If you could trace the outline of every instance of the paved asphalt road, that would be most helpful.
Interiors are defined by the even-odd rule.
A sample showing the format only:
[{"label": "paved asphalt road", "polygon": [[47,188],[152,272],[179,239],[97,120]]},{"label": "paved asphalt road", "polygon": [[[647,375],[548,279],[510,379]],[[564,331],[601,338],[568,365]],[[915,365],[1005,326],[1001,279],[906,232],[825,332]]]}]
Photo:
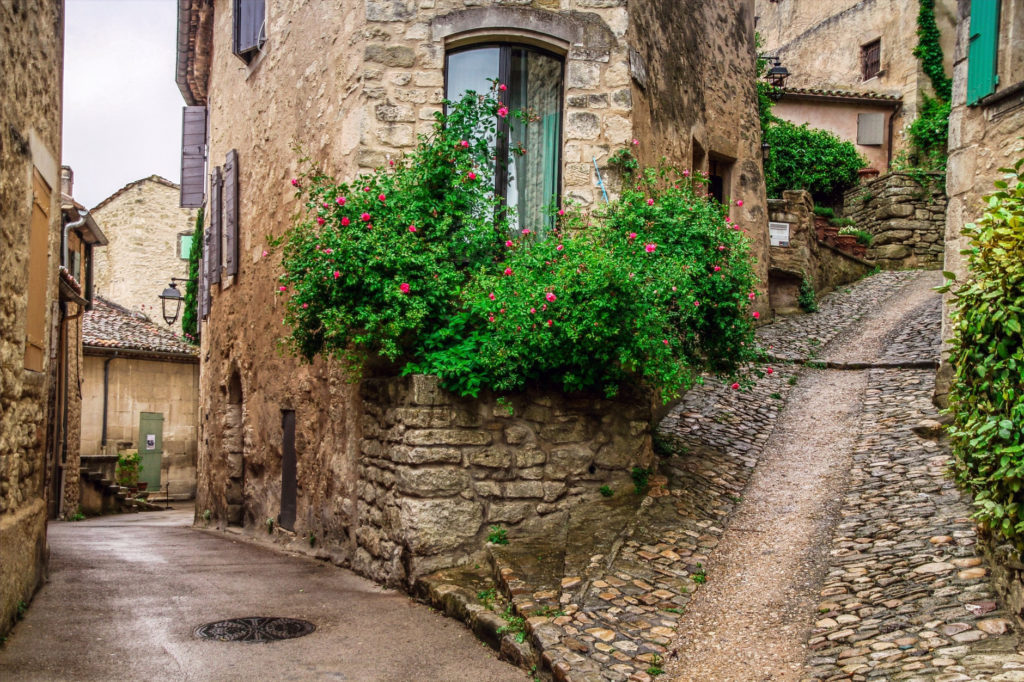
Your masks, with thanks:
[{"label": "paved asphalt road", "polygon": [[[0,651],[0,680],[243,680],[510,681],[523,682],[529,675],[499,660],[458,623],[429,610],[398,592],[384,589],[345,570],[313,559],[284,555],[234,538],[191,529],[192,509],[103,517],[76,523],[52,522],[48,531],[51,551],[50,578]],[[265,643],[202,641],[192,635],[196,627],[207,622],[246,616],[286,616],[312,621],[317,631],[302,638]]]}]

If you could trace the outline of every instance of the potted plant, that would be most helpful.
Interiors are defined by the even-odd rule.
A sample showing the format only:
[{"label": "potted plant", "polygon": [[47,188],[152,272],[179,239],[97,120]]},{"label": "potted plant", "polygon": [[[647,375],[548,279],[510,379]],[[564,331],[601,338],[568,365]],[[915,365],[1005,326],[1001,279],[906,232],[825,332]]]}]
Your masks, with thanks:
[{"label": "potted plant", "polygon": [[139,475],[142,469],[141,458],[137,450],[127,450],[119,453],[118,458],[115,475],[118,485],[134,490],[138,488],[139,482]]},{"label": "potted plant", "polygon": [[813,208],[814,218],[814,224],[818,241],[826,241],[829,225],[829,220],[835,218],[834,210],[828,207],[822,206],[816,206]]},{"label": "potted plant", "polygon": [[[861,258],[865,257],[867,248],[870,244],[873,238],[872,234],[862,229],[857,228],[853,225],[849,225],[841,228],[839,234],[839,238],[844,240],[844,243],[850,244],[850,252],[854,255]],[[847,239],[852,236],[854,240],[851,245],[849,239]]]}]

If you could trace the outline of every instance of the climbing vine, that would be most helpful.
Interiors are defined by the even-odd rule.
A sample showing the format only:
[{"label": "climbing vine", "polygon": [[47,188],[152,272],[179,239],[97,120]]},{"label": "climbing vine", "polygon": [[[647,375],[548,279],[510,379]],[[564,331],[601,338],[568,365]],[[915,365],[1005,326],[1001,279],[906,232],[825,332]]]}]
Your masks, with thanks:
[{"label": "climbing vine", "polygon": [[183,298],[182,329],[185,339],[194,344],[199,344],[198,309],[199,278],[202,253],[204,210],[200,208],[197,214],[188,260],[188,277]]},{"label": "climbing vine", "polygon": [[927,186],[935,181],[934,176],[924,177],[926,173],[936,172],[945,175],[951,92],[951,79],[947,76],[943,67],[943,51],[939,41],[940,33],[935,20],[934,0],[919,0],[918,29],[918,43],[912,52],[920,61],[925,72],[932,84],[935,96],[923,95],[917,116],[906,131],[911,143],[912,159],[905,154],[894,161],[894,169],[912,174],[916,171],[922,174],[922,186]]},{"label": "climbing vine", "polygon": [[917,19],[917,28],[918,43],[912,53],[921,61],[922,67],[932,84],[936,97],[948,104],[951,98],[951,79],[946,75],[943,65],[943,51],[940,44],[940,34],[935,17],[934,0],[919,0],[919,11]]}]

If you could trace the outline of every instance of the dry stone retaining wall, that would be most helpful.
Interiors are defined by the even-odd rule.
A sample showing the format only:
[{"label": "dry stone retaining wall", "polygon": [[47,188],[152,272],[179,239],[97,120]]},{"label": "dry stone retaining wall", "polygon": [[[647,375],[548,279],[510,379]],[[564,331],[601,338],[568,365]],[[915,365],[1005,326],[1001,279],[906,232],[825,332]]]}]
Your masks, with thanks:
[{"label": "dry stone retaining wall", "polygon": [[947,198],[941,186],[941,177],[936,174],[927,174],[932,181],[925,187],[909,175],[902,173],[890,173],[847,192],[844,199],[844,216],[855,220],[858,227],[871,233],[874,237],[866,256],[886,269],[921,268],[938,268],[942,266]]},{"label": "dry stone retaining wall", "polygon": [[406,378],[370,379],[361,385],[364,406],[359,473],[354,568],[372,577],[395,585],[425,572],[463,562],[485,545],[489,524],[522,528],[545,521],[589,497],[597,497],[600,485],[628,483],[632,466],[648,466],[653,458],[650,433],[651,399],[633,395],[610,400],[587,394],[566,394],[530,389],[500,401],[488,395],[479,400],[460,399],[440,389],[435,377],[417,376]]}]

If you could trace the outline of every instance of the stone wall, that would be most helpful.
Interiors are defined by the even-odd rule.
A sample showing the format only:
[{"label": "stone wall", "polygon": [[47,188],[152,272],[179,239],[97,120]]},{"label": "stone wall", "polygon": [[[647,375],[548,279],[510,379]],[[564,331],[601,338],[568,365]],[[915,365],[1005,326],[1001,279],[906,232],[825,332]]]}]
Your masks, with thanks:
[{"label": "stone wall", "polygon": [[[758,30],[764,41],[764,52],[779,56],[791,74],[787,87],[872,91],[898,95],[902,98],[902,106],[893,123],[896,132],[893,143],[896,152],[907,147],[904,128],[916,117],[922,93],[932,93],[930,82],[912,51],[916,45],[918,3],[901,0],[802,0],[780,2],[757,0]],[[948,74],[951,70],[956,21],[956,0],[935,0],[935,13]],[[861,46],[877,39],[881,41],[881,74],[864,81],[861,66]]]},{"label": "stone wall", "polygon": [[411,585],[414,578],[429,571],[466,562],[484,546],[491,523],[507,528],[523,528],[551,522],[583,499],[597,497],[602,484],[621,490],[631,486],[630,471],[633,466],[648,467],[653,459],[650,434],[652,413],[650,397],[624,396],[611,400],[584,394],[568,395],[534,388],[499,401],[488,395],[479,400],[459,399],[439,388],[436,377],[417,377],[364,380],[362,390],[364,409],[358,484],[356,546],[352,564],[357,571],[386,583]]},{"label": "stone wall", "polygon": [[857,227],[872,233],[873,239],[867,250],[867,257],[886,269],[920,268],[937,269],[942,266],[947,201],[940,178],[935,174],[927,174],[928,181],[923,185],[910,175],[903,173],[889,173],[881,176],[848,191],[844,198],[843,216],[855,220]]},{"label": "stone wall", "polygon": [[[178,235],[194,231],[195,210],[179,208],[179,186],[157,175],[128,184],[93,208],[93,216],[109,241],[107,246],[94,252],[94,293],[136,312],[142,313],[158,324],[164,325],[159,295],[168,284],[171,277],[188,278],[188,254],[179,254]],[[181,316],[172,328],[176,333],[181,334]]]},{"label": "stone wall", "polygon": [[799,312],[797,299],[801,282],[805,274],[812,280],[816,294],[826,293],[839,286],[862,278],[871,268],[872,264],[848,254],[823,242],[818,241],[814,225],[813,202],[809,193],[803,190],[783,192],[783,199],[769,200],[769,221],[788,223],[790,227],[790,246],[770,246],[769,292],[771,308],[775,313],[784,314]]},{"label": "stone wall", "polygon": [[197,362],[190,363],[124,356],[111,359],[108,373],[107,446],[102,445],[104,365],[111,355],[86,355],[84,359],[82,408],[81,449],[83,454],[116,454],[119,450],[138,449],[139,416],[141,412],[156,412],[164,415],[162,440],[163,448],[161,479],[163,483],[170,482],[170,495],[181,500],[195,496],[199,367]]},{"label": "stone wall", "polygon": [[[58,260],[60,225],[61,82],[63,47],[63,1],[49,0],[33,3],[14,3],[4,0],[0,1],[0,161],[0,377],[0,638],[6,634],[15,620],[20,602],[28,603],[43,580],[46,568],[46,448],[50,408],[48,403],[53,367],[49,352],[44,354],[42,373],[24,369],[28,295],[29,247],[33,206],[36,201],[49,220],[48,244],[41,255],[48,260],[43,300],[38,305],[45,308],[44,349],[53,343],[54,302],[57,296],[56,264]],[[36,172],[51,193],[36,196],[33,179]]]},{"label": "stone wall", "polygon": [[979,536],[979,542],[989,565],[992,583],[998,592],[1008,612],[1014,616],[1018,632],[1024,629],[1024,557],[1011,544],[1003,542],[990,534],[982,532]]}]

